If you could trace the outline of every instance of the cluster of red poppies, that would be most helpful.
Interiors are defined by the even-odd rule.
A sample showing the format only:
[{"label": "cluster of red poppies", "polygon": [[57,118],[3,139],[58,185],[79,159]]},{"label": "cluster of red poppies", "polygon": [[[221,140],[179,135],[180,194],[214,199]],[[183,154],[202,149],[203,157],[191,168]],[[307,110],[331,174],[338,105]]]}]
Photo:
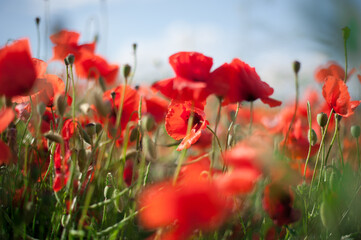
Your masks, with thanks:
[{"label": "cluster of red poppies", "polygon": [[[40,172],[34,181],[49,184],[54,192],[71,190],[74,195],[83,193],[92,184],[100,186],[100,181],[93,181],[109,174],[119,177],[119,184],[113,188],[129,188],[135,190],[140,226],[152,232],[151,239],[186,239],[196,234],[206,234],[228,223],[234,223],[237,215],[250,211],[252,202],[249,197],[261,193],[261,203],[264,211],[277,227],[297,222],[301,217],[301,210],[293,206],[295,198],[293,189],[303,183],[312,184],[317,168],[317,163],[326,135],[339,128],[338,121],[330,117],[333,113],[338,118],[343,117],[346,123],[361,101],[351,101],[346,82],[356,70],[351,70],[348,74],[334,61],[316,71],[315,78],[322,86],[322,99],[318,92],[313,90],[280,110],[273,109],[282,103],[270,97],[274,91],[248,64],[236,58],[230,63],[225,63],[211,72],[213,59],[197,52],[179,52],[169,57],[169,62],[175,73],[174,77],[156,82],[151,87],[143,86],[134,87],[129,84],[130,66],[125,66],[123,71],[124,83],[117,85],[119,66],[111,64],[95,53],[96,42],[78,45],[79,33],[63,30],[49,37],[53,44],[53,60],[64,61],[66,72],[64,79],[52,74],[47,74],[47,62],[32,57],[27,39],[18,40],[0,49],[0,94],[3,98],[0,113],[0,165],[18,165],[25,178],[28,174],[27,164],[38,166]],[[148,186],[145,172],[145,164],[172,164],[176,167],[161,180]],[[78,97],[73,76],[73,65],[77,78],[95,80],[95,87],[88,89],[92,98]],[[350,156],[349,151],[356,149],[345,136],[344,157]],[[14,199],[25,196],[23,187],[20,192],[14,190]],[[17,132],[20,121],[26,126],[23,135]],[[81,205],[69,198],[64,201],[73,201],[72,211]],[[23,139],[27,131],[32,140],[30,144]],[[173,142],[169,146],[159,144],[159,140]],[[316,163],[306,164],[317,153]],[[252,105],[258,99],[268,105]],[[219,105],[218,111],[214,111],[215,99]],[[239,105],[251,104],[251,110]],[[322,115],[315,117],[321,112],[331,113]],[[163,125],[167,134],[162,135]],[[235,238],[242,236],[234,234]]]}]

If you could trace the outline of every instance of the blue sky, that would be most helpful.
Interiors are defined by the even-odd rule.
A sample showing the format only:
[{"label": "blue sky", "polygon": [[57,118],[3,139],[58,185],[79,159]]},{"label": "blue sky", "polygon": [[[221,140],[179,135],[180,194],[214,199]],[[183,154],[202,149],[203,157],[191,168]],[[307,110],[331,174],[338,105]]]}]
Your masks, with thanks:
[{"label": "blue sky", "polygon": [[[0,45],[4,45],[9,40],[28,36],[31,42],[33,55],[37,54],[37,38],[34,18],[38,16],[41,18],[40,28],[41,34],[41,51],[40,58],[46,60],[51,57],[51,42],[45,43],[45,9],[49,10],[48,18],[49,34],[56,28],[64,28],[80,32],[81,36],[80,42],[90,42],[96,33],[100,35],[96,52],[107,58],[110,62],[120,64],[133,63],[132,46],[134,42],[138,44],[138,64],[135,79],[135,83],[149,83],[173,75],[172,71],[168,63],[168,56],[179,51],[197,51],[214,58],[214,68],[237,57],[255,67],[261,78],[275,88],[275,96],[280,98],[289,97],[293,88],[293,75],[291,65],[294,60],[298,60],[302,63],[301,74],[301,87],[313,82],[313,74],[316,67],[333,59],[343,64],[343,50],[341,28],[346,25],[352,24],[353,41],[359,42],[360,28],[360,16],[361,4],[356,0],[343,1],[331,0],[305,0],[301,1],[273,0],[230,0],[226,1],[206,0],[46,0],[0,0]],[[360,63],[355,56],[351,61],[351,65],[358,67]],[[355,44],[353,52],[360,52],[359,47]],[[360,87],[354,94],[360,95]]]}]

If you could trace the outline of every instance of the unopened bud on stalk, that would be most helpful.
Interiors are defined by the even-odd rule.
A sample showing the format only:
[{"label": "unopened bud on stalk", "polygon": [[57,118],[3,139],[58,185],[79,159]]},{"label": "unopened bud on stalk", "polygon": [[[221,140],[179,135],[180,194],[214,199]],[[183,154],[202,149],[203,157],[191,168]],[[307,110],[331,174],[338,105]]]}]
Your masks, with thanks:
[{"label": "unopened bud on stalk", "polygon": [[64,60],[65,65],[68,66],[69,64],[68,59],[66,57]]},{"label": "unopened bud on stalk", "polygon": [[35,19],[36,25],[39,25],[40,21],[40,17],[36,17]]},{"label": "unopened bud on stalk", "polygon": [[69,64],[72,65],[73,65],[73,64],[75,60],[75,56],[73,54],[69,54],[66,58]]},{"label": "unopened bud on stalk", "polygon": [[351,134],[354,138],[358,138],[360,135],[360,127],[358,125],[355,125],[351,126]]},{"label": "unopened bud on stalk", "polygon": [[126,80],[129,76],[131,71],[131,66],[129,64],[125,64],[127,65],[124,65],[123,70],[123,75]]},{"label": "unopened bud on stalk", "polygon": [[66,104],[66,99],[64,95],[58,95],[58,96],[55,102],[56,108],[60,116],[63,116],[65,112],[67,103]]},{"label": "unopened bud on stalk", "polygon": [[133,142],[137,140],[139,133],[138,127],[134,127],[136,128],[133,128],[130,134],[129,140],[131,141],[129,142]]},{"label": "unopened bud on stalk", "polygon": [[293,64],[293,69],[296,75],[299,71],[301,66],[300,62],[296,61],[294,61]]},{"label": "unopened bud on stalk", "polygon": [[147,129],[145,130],[150,131],[155,127],[155,121],[153,116],[151,115],[148,115],[144,116],[144,117],[142,121],[142,125],[143,129]]},{"label": "unopened bud on stalk", "polygon": [[62,136],[57,133],[49,131],[50,132],[45,133],[44,136],[46,138],[51,141],[58,143],[63,143],[63,139]]},{"label": "unopened bud on stalk", "polygon": [[136,52],[137,46],[136,42],[135,44],[134,42],[132,46],[133,47],[133,51]]},{"label": "unopened bud on stalk", "polygon": [[336,119],[339,123],[342,119],[342,116],[338,114],[335,114],[335,121]]},{"label": "unopened bud on stalk", "polygon": [[322,112],[318,114],[317,117],[317,121],[320,127],[325,127],[327,123],[328,118],[327,114],[326,114]]},{"label": "unopened bud on stalk", "polygon": [[37,111],[40,116],[43,116],[44,112],[45,112],[46,108],[45,104],[42,102],[40,102],[37,106]]},{"label": "unopened bud on stalk", "polygon": [[94,95],[94,103],[98,113],[102,116],[105,117],[109,114],[111,110],[111,106],[110,102],[104,102],[101,95],[96,93]]},{"label": "unopened bud on stalk", "polygon": [[90,123],[85,126],[85,130],[89,136],[93,136],[96,132],[96,124],[94,123]]},{"label": "unopened bud on stalk", "polygon": [[312,147],[313,146],[317,143],[317,135],[313,129],[310,129],[308,132],[308,140]]}]

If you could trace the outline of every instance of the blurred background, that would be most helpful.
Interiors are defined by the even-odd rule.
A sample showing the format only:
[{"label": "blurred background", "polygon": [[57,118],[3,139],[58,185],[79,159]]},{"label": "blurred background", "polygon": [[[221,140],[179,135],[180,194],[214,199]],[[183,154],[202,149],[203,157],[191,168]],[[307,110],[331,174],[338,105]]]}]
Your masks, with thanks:
[{"label": "blurred background", "polygon": [[[342,28],[348,26],[351,30],[351,36],[348,42],[349,66],[357,68],[358,74],[361,61],[361,13],[361,0],[304,0],[300,1],[276,0],[229,0],[225,1],[207,0],[86,0],[0,0],[0,46],[5,45],[8,41],[24,37],[30,38],[34,57],[40,52],[40,58],[47,61],[52,57],[51,43],[48,36],[62,29],[77,31],[81,34],[80,44],[98,39],[96,53],[106,57],[109,62],[121,65],[128,63],[133,65],[134,60],[132,44],[137,42],[137,68],[134,80],[136,84],[147,84],[174,75],[167,58],[178,51],[197,51],[214,58],[213,69],[237,57],[255,67],[262,80],[270,84],[275,90],[274,97],[279,99],[292,98],[294,94],[294,76],[292,70],[292,63],[295,59],[301,62],[300,81],[302,91],[310,84],[315,88],[322,89],[314,81],[313,75],[316,68],[330,60],[336,61],[344,67],[344,54]],[[360,99],[360,84],[355,75],[348,83],[353,99]],[[40,17],[40,51],[38,49],[38,41],[35,21],[35,17]]]}]

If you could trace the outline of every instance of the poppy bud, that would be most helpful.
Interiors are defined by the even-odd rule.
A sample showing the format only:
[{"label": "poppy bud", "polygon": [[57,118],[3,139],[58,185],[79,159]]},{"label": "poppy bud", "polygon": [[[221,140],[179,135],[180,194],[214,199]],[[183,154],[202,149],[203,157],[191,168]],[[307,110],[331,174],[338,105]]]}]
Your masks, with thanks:
[{"label": "poppy bud", "polygon": [[68,66],[69,64],[68,59],[66,57],[64,60],[65,65]]},{"label": "poppy bud", "polygon": [[301,62],[295,61],[293,63],[293,69],[296,75],[298,72],[299,72],[301,64],[299,63]]},{"label": "poppy bud", "polygon": [[94,95],[94,103],[98,113],[102,116],[105,117],[110,113],[111,109],[111,104],[108,102],[104,102],[101,95],[96,93]]},{"label": "poppy bud", "polygon": [[325,127],[327,123],[328,118],[327,114],[326,114],[322,112],[318,114],[317,117],[317,121],[320,127]]},{"label": "poppy bud", "polygon": [[85,130],[89,136],[93,136],[96,132],[96,124],[94,123],[90,123],[85,126]]},{"label": "poppy bud", "polygon": [[102,125],[99,123],[94,124],[96,125],[96,133],[99,134],[100,133],[102,129]]},{"label": "poppy bud", "polygon": [[75,56],[73,54],[69,54],[66,58],[69,64],[72,65],[73,64],[75,60]]},{"label": "poppy bud", "polygon": [[129,142],[133,142],[133,141],[137,140],[137,138],[139,134],[138,127],[134,128],[133,128],[131,132],[129,140],[131,141]]},{"label": "poppy bud", "polygon": [[323,224],[328,230],[337,229],[338,225],[338,216],[335,204],[331,199],[326,199],[321,203],[320,210],[320,215],[322,224]]},{"label": "poppy bud", "polygon": [[127,64],[123,67],[123,75],[126,80],[129,76],[131,71],[131,66]]},{"label": "poppy bud", "polygon": [[39,25],[40,21],[40,17],[36,17],[35,19],[36,25]]},{"label": "poppy bud", "polygon": [[146,156],[148,156],[152,159],[156,159],[156,147],[153,141],[149,136],[145,135],[143,139],[145,152]]},{"label": "poppy bud", "polygon": [[50,132],[45,133],[44,136],[46,138],[51,141],[58,143],[63,143],[63,139],[62,136],[57,133],[49,131]]},{"label": "poppy bud", "polygon": [[99,77],[99,83],[102,90],[104,93],[106,90],[106,85],[104,81],[103,77]]},{"label": "poppy bud", "polygon": [[354,138],[358,138],[360,135],[360,127],[358,125],[355,125],[351,126],[351,134]]},{"label": "poppy bud", "polygon": [[45,104],[42,102],[40,102],[37,106],[37,111],[40,116],[43,116],[44,112],[45,112],[46,108]]},{"label": "poppy bud", "polygon": [[133,51],[136,52],[137,46],[136,42],[135,44],[134,42],[132,46],[133,47]]},{"label": "poppy bud", "polygon": [[56,108],[60,116],[63,116],[64,112],[65,114],[66,107],[67,105],[66,100],[64,95],[58,95],[58,96],[55,103],[56,103]]},{"label": "poppy bud", "polygon": [[148,130],[146,131],[151,131],[155,126],[155,122],[154,117],[150,115],[147,115],[143,118],[142,123],[143,130],[144,129]]},{"label": "poppy bud", "polygon": [[82,173],[84,169],[85,169],[87,160],[87,157],[85,149],[80,149],[78,152],[78,163],[79,169]]},{"label": "poppy bud", "polygon": [[308,132],[308,140],[312,147],[313,146],[317,143],[317,136],[314,130],[312,129],[311,128]]},{"label": "poppy bud", "polygon": [[79,125],[77,125],[77,126],[79,130],[79,132],[84,141],[89,144],[92,145],[92,140],[86,131]]}]

